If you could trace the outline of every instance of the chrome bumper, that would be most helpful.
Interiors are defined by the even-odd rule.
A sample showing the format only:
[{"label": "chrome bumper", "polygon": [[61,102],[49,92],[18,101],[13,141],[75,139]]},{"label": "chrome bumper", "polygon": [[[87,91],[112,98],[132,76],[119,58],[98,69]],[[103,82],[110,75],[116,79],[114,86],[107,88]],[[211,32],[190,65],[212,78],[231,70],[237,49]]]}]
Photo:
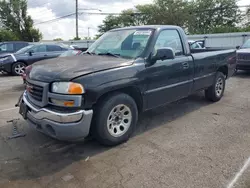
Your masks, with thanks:
[{"label": "chrome bumper", "polygon": [[26,105],[28,109],[26,117],[30,125],[35,128],[39,131],[44,133],[52,137],[56,138],[60,140],[65,140],[69,141],[82,139],[82,138],[86,137],[89,133],[93,112],[93,110],[80,110],[73,113],[66,113],[56,112],[46,108],[40,108],[32,104],[29,100],[25,91],[21,102]]}]

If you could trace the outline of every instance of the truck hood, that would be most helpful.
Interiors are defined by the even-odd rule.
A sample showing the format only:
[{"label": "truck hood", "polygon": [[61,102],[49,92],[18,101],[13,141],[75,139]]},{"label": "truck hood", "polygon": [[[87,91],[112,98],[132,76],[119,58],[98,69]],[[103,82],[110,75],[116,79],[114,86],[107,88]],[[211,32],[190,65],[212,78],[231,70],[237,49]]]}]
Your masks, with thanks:
[{"label": "truck hood", "polygon": [[237,50],[237,53],[249,53],[250,55],[250,48],[245,48],[247,49],[241,49]]},{"label": "truck hood", "polygon": [[61,81],[68,81],[74,78],[92,73],[104,70],[126,66],[133,64],[133,60],[130,60],[121,58],[106,56],[95,55],[91,55],[85,54],[85,55],[69,57],[61,57],[53,59],[40,61],[32,65],[31,69],[27,76],[31,79],[44,82]]}]

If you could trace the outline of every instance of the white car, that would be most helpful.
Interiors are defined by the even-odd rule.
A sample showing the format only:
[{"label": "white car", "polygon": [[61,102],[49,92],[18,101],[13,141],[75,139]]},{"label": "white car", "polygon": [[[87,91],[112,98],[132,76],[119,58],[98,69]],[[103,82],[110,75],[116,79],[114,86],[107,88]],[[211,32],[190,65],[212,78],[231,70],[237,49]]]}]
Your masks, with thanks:
[{"label": "white car", "polygon": [[190,40],[188,42],[190,46],[190,49],[205,49],[201,46],[203,45],[201,43],[203,42],[198,41],[194,41]]}]

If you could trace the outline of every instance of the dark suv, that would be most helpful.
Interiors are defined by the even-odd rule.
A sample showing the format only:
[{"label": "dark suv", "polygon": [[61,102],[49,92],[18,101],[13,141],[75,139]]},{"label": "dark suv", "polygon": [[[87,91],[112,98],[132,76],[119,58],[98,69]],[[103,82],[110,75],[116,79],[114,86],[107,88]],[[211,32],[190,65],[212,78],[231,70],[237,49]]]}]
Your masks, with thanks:
[{"label": "dark suv", "polygon": [[64,46],[62,46],[55,44],[32,44],[30,45],[25,47],[13,54],[8,54],[0,55],[0,71],[4,71],[5,72],[10,73],[13,75],[21,75],[24,73],[25,67],[34,63],[38,61],[46,59],[55,58],[62,54],[64,52],[68,50],[68,48]]},{"label": "dark suv", "polygon": [[18,41],[12,41],[10,42],[1,42],[0,45],[0,54],[13,53],[19,50],[24,47],[28,46],[29,44],[28,42]]},{"label": "dark suv", "polygon": [[249,72],[250,68],[250,39],[248,39],[243,45],[243,47],[242,45],[238,51],[237,49],[237,65],[236,69],[239,70],[248,70]]}]

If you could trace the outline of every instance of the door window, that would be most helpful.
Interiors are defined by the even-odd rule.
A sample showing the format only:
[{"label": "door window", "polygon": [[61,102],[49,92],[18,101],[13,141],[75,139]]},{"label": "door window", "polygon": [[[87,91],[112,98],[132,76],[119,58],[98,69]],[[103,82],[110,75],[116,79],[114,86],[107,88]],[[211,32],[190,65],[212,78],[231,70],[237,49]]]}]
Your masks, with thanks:
[{"label": "door window", "polygon": [[27,43],[16,43],[15,45],[16,51],[20,49],[25,47],[26,45],[27,47]]},{"label": "door window", "polygon": [[31,50],[35,53],[40,52],[46,52],[46,50],[47,52],[46,45],[38,45],[40,46],[36,46]]},{"label": "door window", "polygon": [[163,30],[159,35],[157,40],[155,46],[154,50],[158,50],[156,49],[167,47],[172,48],[176,55],[177,56],[183,55],[184,54],[183,49],[183,47],[181,39],[179,34],[177,30]]},{"label": "door window", "polygon": [[54,45],[48,45],[47,48],[49,52],[56,51],[62,51],[62,48],[60,46]]}]

